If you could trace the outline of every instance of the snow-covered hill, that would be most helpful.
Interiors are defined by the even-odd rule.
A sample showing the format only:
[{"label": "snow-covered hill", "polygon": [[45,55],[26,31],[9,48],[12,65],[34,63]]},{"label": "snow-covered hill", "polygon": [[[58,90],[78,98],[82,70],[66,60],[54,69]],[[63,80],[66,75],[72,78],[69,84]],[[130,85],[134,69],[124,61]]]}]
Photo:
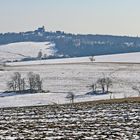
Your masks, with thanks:
[{"label": "snow-covered hill", "polygon": [[54,55],[55,52],[54,47],[55,45],[49,42],[21,42],[17,43],[13,43],[6,45],[1,45],[0,48],[0,61],[7,61],[20,60],[24,58],[37,57],[39,51],[42,51],[43,55],[46,54],[46,56]]},{"label": "snow-covered hill", "polygon": [[[94,56],[94,61],[92,62],[111,62],[126,63],[140,63],[140,52],[135,52],[137,53],[130,53],[118,54],[108,55]],[[29,61],[25,62],[21,62],[7,63],[7,65],[32,65],[47,64],[68,64],[83,63],[91,62],[90,58],[92,57],[90,55],[89,57],[85,57],[69,58],[57,59],[45,60]]]},{"label": "snow-covered hill", "polygon": [[[22,62],[7,63],[7,65],[2,72],[1,70],[0,73],[0,107],[20,106],[39,105],[43,105],[57,103],[69,103],[69,101],[66,97],[69,92],[73,92],[76,96],[75,102],[88,101],[105,99],[116,98],[137,97],[139,93],[132,89],[135,86],[139,86],[140,81],[140,53],[128,53],[126,54],[109,55],[99,56],[94,56],[95,62],[90,61],[90,57],[72,58],[63,59],[43,60],[34,61]],[[6,94],[1,92],[8,90],[6,85],[13,73],[19,71],[25,78],[28,72],[34,72],[40,74],[44,82],[43,86],[43,90],[50,91],[50,93],[31,94],[24,94],[18,95],[14,93]],[[111,77],[113,81],[113,85],[111,89],[112,94],[93,96],[95,95],[85,95],[92,90],[88,86],[98,79],[104,77],[102,76],[107,76]],[[101,61],[103,63],[97,63]],[[138,62],[139,64],[134,64]],[[112,63],[105,63],[110,62]]]},{"label": "snow-covered hill", "polygon": [[[55,44],[48,42],[20,42],[18,43],[13,43],[5,45],[1,45],[0,48],[0,62],[7,61],[22,60],[20,59],[28,58],[37,57],[39,51],[40,51],[44,54],[42,55],[50,56],[55,55],[56,51],[55,46]],[[140,61],[140,52],[135,52],[137,53],[129,53],[119,54],[107,55],[95,56],[94,58],[96,63],[97,62],[124,62],[135,63],[139,63]],[[90,62],[90,61],[89,57],[82,57],[78,58],[72,58],[60,59],[50,60],[34,61],[24,62],[20,63],[21,65],[24,64],[24,65],[26,64],[30,65],[31,64],[42,64],[66,63],[71,63],[86,62]],[[16,64],[20,64],[18,63],[16,63]]]},{"label": "snow-covered hill", "polygon": [[95,57],[96,62],[117,62],[132,63],[140,63],[140,52],[136,52],[134,53],[128,53],[120,54],[106,55],[99,56]]}]

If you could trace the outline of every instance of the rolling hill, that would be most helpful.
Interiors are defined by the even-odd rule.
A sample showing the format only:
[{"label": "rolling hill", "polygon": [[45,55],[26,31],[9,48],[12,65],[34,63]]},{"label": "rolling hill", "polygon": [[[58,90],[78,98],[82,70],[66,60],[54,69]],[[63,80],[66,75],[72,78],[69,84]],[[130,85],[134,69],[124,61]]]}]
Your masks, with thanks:
[{"label": "rolling hill", "polygon": [[[140,39],[137,35],[137,37],[123,36],[103,35],[89,34],[75,34],[67,33],[60,31],[53,32],[51,31],[46,31],[44,27],[41,27],[34,31],[30,31],[17,33],[6,33],[0,34],[0,44],[1,51],[6,51],[2,53],[6,53],[3,55],[8,55],[7,49],[5,50],[3,46],[9,44],[8,47],[12,43],[17,43],[24,44],[23,42],[25,42],[25,47],[27,44],[26,42],[42,42],[42,43],[46,42],[50,42],[55,45],[54,47],[57,51],[55,57],[82,57],[86,56],[95,55],[93,56],[99,55],[116,54],[121,53],[140,52]],[[15,53],[19,57],[23,56],[21,57],[23,58],[26,56],[31,56],[27,54],[24,54],[25,56],[20,55],[20,52],[14,52],[12,50],[13,55],[12,58],[13,58]],[[20,50],[22,50],[22,46],[19,45]],[[34,54],[35,56],[38,54]],[[34,46],[34,44],[31,45]]]},{"label": "rolling hill", "polygon": [[24,59],[28,59],[35,58],[37,57],[39,52],[41,51],[42,53],[42,58],[43,56],[47,57],[55,54],[56,51],[55,51],[54,47],[55,45],[48,42],[19,42],[17,43],[13,43],[5,45],[1,45],[0,48],[0,61],[18,61]]}]

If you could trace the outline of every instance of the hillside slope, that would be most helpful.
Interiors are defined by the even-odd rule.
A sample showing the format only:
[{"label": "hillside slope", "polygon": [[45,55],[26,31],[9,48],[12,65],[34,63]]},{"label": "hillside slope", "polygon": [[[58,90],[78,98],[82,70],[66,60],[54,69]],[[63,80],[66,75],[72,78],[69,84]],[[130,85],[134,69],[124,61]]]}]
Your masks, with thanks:
[{"label": "hillside slope", "polygon": [[[42,64],[40,65],[55,64],[68,64],[85,63],[91,63],[91,59],[90,61],[91,56],[87,57],[83,57],[67,58],[56,59],[44,60],[30,61],[24,62],[20,62],[8,63],[6,64],[12,66],[25,65],[38,65]],[[94,64],[96,62],[106,62],[104,63],[108,62],[115,63],[113,62],[118,63],[140,63],[140,52],[135,52],[137,53],[130,53],[118,54],[108,55],[94,56],[94,62],[93,60]]]},{"label": "hillside slope", "polygon": [[13,43],[5,45],[1,45],[0,48],[0,60],[3,61],[9,61],[20,60],[26,58],[28,58],[37,57],[39,51],[40,51],[44,54],[42,55],[46,54],[46,56],[54,55],[55,52],[54,47],[56,45],[49,43],[51,42],[22,42],[18,43]]},{"label": "hillside slope", "polygon": [[9,43],[26,42],[53,42],[55,45],[56,50],[57,48],[57,56],[70,57],[81,57],[93,55],[101,55],[112,54],[125,53],[136,52],[140,52],[140,37],[120,36],[106,35],[86,34],[77,34],[67,33],[60,31],[53,32],[45,31],[44,25],[42,28],[38,28],[37,30],[24,32],[16,33],[8,33],[0,34],[0,45],[9,44]]}]

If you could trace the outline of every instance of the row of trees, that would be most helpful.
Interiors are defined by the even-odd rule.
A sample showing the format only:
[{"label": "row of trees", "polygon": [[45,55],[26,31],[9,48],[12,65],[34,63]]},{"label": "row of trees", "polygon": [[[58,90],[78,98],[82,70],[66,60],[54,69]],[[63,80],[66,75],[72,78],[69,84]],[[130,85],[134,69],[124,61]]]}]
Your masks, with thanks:
[{"label": "row of trees", "polygon": [[8,80],[7,86],[10,91],[12,91],[22,93],[28,91],[30,91],[30,93],[38,92],[42,92],[43,91],[42,88],[42,80],[39,74],[36,74],[32,72],[30,72],[27,74],[27,78],[22,77],[22,76],[19,72],[15,72],[11,78],[9,82]]},{"label": "row of trees", "polygon": [[[43,89],[43,82],[39,74],[36,74],[32,72],[29,72],[26,77],[23,77],[20,72],[15,72],[11,77],[10,81],[7,82],[7,86],[9,91],[12,92],[10,91],[18,93],[24,93],[28,92],[33,93],[44,92]],[[92,94],[106,94],[110,92],[110,88],[113,84],[112,79],[108,77],[102,77],[104,78],[99,78],[97,81],[90,85],[90,89],[92,89]],[[74,102],[75,95],[73,94],[75,93],[70,92],[67,97],[71,102]],[[138,91],[138,88],[135,87],[134,89]]]}]

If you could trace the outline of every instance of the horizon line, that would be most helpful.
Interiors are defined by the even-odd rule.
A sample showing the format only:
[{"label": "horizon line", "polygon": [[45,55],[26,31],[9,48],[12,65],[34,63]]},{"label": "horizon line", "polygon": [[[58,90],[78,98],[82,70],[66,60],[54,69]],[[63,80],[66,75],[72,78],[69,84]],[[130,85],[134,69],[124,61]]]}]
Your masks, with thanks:
[{"label": "horizon line", "polygon": [[44,25],[42,26],[40,26],[33,30],[29,30],[19,31],[16,32],[16,31],[0,32],[0,34],[15,33],[25,33],[31,31],[33,32],[34,31],[38,30],[40,28],[44,28],[45,32],[49,32],[56,33],[57,31],[64,32],[66,34],[81,35],[96,35],[111,36],[116,36],[120,37],[118,36],[123,37],[131,37],[140,38],[139,35],[131,35],[121,34],[117,34],[103,33],[88,33],[84,32],[86,33],[71,32],[66,31],[62,30],[53,30],[55,31],[50,30],[46,30]]}]

